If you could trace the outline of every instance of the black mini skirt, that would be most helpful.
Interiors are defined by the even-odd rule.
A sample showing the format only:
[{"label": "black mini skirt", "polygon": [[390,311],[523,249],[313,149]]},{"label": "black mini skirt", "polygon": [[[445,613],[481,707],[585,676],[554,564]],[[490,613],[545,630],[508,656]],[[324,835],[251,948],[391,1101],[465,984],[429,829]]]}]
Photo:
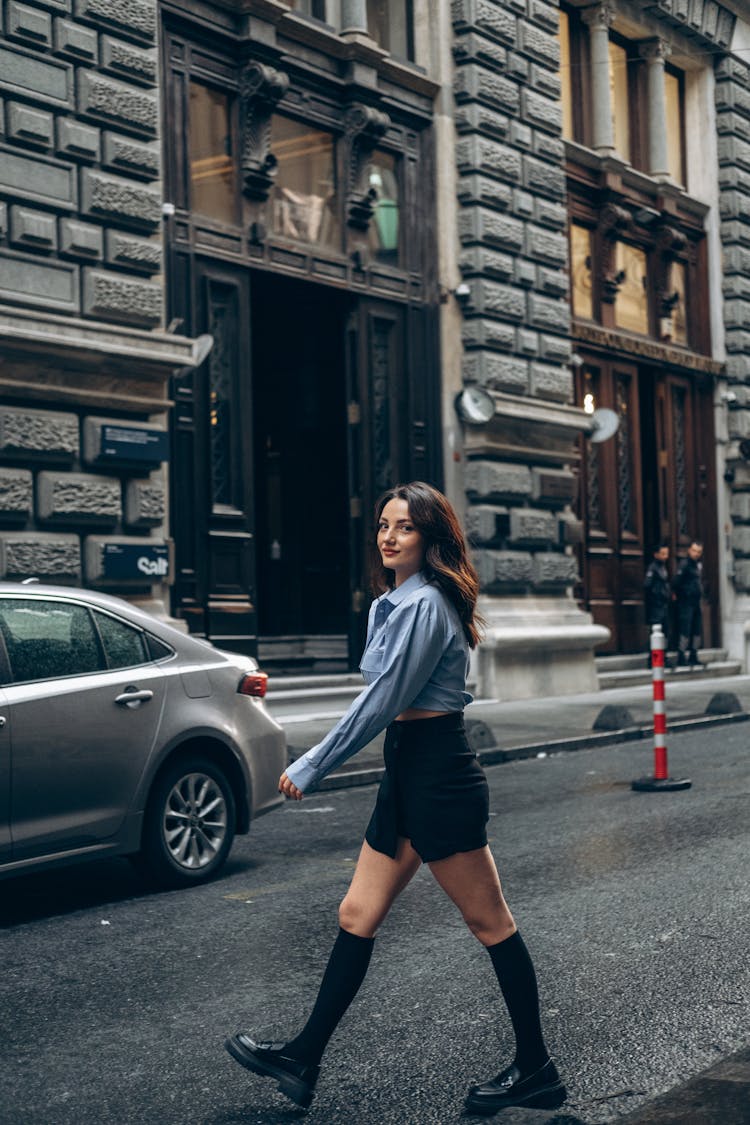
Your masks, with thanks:
[{"label": "black mini skirt", "polygon": [[392,723],[387,728],[384,750],[385,770],[365,838],[373,849],[395,859],[399,837],[407,837],[424,862],[433,862],[458,853],[482,848],[487,844],[486,827],[489,815],[489,794],[485,774],[466,739],[462,712],[427,719]]}]

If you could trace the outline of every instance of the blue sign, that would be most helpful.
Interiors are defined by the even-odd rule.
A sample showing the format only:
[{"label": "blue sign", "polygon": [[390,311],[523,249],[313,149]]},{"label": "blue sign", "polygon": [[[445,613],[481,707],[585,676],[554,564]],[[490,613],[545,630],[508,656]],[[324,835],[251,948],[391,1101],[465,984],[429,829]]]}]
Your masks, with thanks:
[{"label": "blue sign", "polygon": [[102,425],[99,458],[108,461],[156,465],[169,459],[169,436],[165,430],[139,428],[116,425]]},{"label": "blue sign", "polygon": [[166,580],[169,575],[169,548],[163,544],[144,545],[120,543],[105,543],[101,549],[101,578],[109,580],[132,581],[136,580],[144,582]]}]

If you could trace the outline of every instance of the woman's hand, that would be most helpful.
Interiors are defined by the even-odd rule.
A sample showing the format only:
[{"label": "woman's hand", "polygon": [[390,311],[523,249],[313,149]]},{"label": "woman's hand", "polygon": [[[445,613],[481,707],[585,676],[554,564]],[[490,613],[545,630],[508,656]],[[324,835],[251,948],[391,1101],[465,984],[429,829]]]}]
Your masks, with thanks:
[{"label": "woman's hand", "polygon": [[296,787],[292,781],[288,777],[285,771],[279,779],[278,789],[287,797],[298,801],[302,799],[304,795],[302,791]]}]

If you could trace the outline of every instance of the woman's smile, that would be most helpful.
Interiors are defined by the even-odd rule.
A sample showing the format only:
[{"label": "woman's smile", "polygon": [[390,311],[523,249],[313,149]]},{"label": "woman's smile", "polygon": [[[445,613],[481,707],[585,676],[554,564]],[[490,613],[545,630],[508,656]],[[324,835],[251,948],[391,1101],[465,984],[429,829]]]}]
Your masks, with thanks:
[{"label": "woman's smile", "polygon": [[402,499],[394,497],[383,507],[377,530],[377,543],[384,566],[395,572],[395,585],[397,586],[421,569],[424,561],[425,546],[423,537],[411,521],[407,502]]}]

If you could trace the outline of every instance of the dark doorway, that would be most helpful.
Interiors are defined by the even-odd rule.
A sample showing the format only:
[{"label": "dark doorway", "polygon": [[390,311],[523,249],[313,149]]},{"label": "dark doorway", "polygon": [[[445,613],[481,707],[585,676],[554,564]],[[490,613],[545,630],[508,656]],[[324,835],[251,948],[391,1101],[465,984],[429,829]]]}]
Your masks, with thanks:
[{"label": "dark doorway", "polygon": [[265,274],[254,275],[252,293],[254,476],[259,652],[263,664],[278,671],[343,670],[348,666],[349,599],[349,506],[345,359],[345,321],[352,299],[326,287]]}]

